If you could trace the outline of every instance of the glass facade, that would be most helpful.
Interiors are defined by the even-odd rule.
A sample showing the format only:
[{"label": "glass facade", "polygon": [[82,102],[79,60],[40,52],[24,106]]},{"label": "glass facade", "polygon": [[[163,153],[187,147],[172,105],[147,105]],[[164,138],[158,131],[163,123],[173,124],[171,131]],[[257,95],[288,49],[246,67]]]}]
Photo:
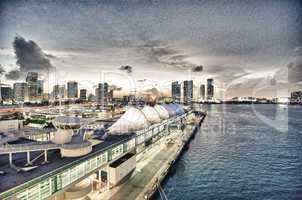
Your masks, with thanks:
[{"label": "glass facade", "polygon": [[[169,124],[175,120],[175,118],[166,121],[157,126],[153,126],[148,129],[138,133],[136,137],[131,139],[108,150],[92,157],[58,173],[54,175],[45,178],[41,177],[41,181],[31,186],[26,186],[24,185],[31,185],[30,181],[23,185],[26,189],[22,190],[22,186],[14,188],[1,194],[1,198],[6,199],[11,198],[12,192],[17,193],[16,197],[21,200],[41,200],[49,197],[57,192],[89,175],[94,171],[101,168],[104,165],[109,162],[132,150],[147,140],[148,138],[157,137],[157,139],[168,133]],[[177,121],[182,117],[178,117]]]},{"label": "glass facade", "polygon": [[[17,198],[21,200],[40,200],[44,199],[48,197],[72,183],[76,182],[90,173],[108,162],[108,153],[106,152],[85,161],[84,162],[62,172],[54,176],[50,177],[31,187],[18,194]],[[116,151],[116,156],[120,155],[124,152]]]}]

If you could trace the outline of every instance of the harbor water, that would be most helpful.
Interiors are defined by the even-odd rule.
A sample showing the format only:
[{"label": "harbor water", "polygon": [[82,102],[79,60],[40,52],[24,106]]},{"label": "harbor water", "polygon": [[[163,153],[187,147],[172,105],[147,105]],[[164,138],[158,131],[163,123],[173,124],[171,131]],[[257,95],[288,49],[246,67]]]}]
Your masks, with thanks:
[{"label": "harbor water", "polygon": [[[226,105],[218,104],[216,105],[208,105],[202,109],[207,110],[208,114],[199,132],[191,142],[188,151],[185,152],[176,164],[172,174],[166,180],[162,187],[169,200],[178,199],[190,200],[223,199],[228,199],[232,200],[237,199],[268,199],[277,200],[302,199],[302,107],[297,106],[275,105]],[[159,200],[161,196],[157,195],[153,198]]]}]

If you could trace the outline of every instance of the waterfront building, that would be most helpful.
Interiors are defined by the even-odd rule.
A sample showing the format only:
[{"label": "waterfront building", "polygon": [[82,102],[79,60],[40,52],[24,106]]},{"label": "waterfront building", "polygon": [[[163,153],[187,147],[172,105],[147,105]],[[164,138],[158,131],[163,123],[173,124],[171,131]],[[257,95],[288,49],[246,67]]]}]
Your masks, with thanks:
[{"label": "waterfront building", "polygon": [[292,92],[291,95],[290,99],[290,103],[295,104],[302,104],[302,91],[294,91],[296,92]]},{"label": "waterfront building", "polygon": [[214,87],[213,83],[214,85],[214,80],[212,79],[207,79],[207,99],[209,100],[213,100],[214,96]]},{"label": "waterfront building", "polygon": [[22,82],[18,83],[14,83],[13,88],[13,92],[14,100],[17,102],[26,102],[28,99],[28,86],[26,82]]},{"label": "waterfront building", "polygon": [[192,102],[193,96],[193,80],[186,80],[185,82],[184,80],[183,87],[183,100],[185,104],[188,104]]},{"label": "waterfront building", "polygon": [[73,99],[78,98],[78,83],[75,81],[69,81],[67,84],[67,96],[69,99]]},{"label": "waterfront building", "polygon": [[[112,122],[106,125],[105,133],[99,130],[97,122],[91,123],[87,126],[93,131],[84,128],[89,120],[78,117],[62,116],[58,116],[52,119],[52,123],[55,128],[49,132],[37,130],[24,133],[24,135],[31,138],[31,142],[25,145],[16,142],[8,146],[10,148],[3,148],[0,154],[5,156],[1,156],[0,161],[5,164],[0,166],[1,176],[5,181],[1,182],[0,193],[0,199],[6,200],[11,199],[20,199],[24,200],[39,199],[83,199],[92,191],[100,191],[109,190],[117,185],[128,176],[136,167],[136,155],[145,149],[149,145],[159,140],[160,138],[169,136],[172,128],[180,129],[177,125],[192,113],[190,112],[185,112],[180,105],[168,104],[164,104],[165,106],[158,105],[154,107],[146,107],[142,109],[131,107],[116,121],[110,126]],[[14,137],[5,131],[5,137],[0,138],[0,142],[15,141],[22,141],[22,138]],[[93,134],[92,140],[84,136],[88,134]]]},{"label": "waterfront building", "polygon": [[87,99],[87,90],[85,89],[81,89],[80,92],[80,100],[82,101],[86,101]]},{"label": "waterfront building", "polygon": [[176,82],[172,82],[171,88],[172,98],[174,101],[179,102],[181,97],[181,84],[177,82],[179,81],[174,81]]},{"label": "waterfront building", "polygon": [[28,88],[28,95],[29,101],[35,101],[37,97],[38,93],[38,73],[36,72],[28,72],[26,78],[26,80]]},{"label": "waterfront building", "polygon": [[202,84],[200,86],[200,95],[199,96],[201,100],[205,100],[205,86],[206,85]]}]

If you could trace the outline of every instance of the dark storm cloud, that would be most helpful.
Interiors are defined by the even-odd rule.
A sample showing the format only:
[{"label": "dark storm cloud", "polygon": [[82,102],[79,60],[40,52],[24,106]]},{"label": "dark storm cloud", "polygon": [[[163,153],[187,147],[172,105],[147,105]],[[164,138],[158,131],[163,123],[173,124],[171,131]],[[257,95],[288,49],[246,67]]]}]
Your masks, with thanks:
[{"label": "dark storm cloud", "polygon": [[[264,77],[266,72],[280,68],[290,72],[289,76],[282,74],[284,78],[298,81],[301,76],[300,63],[292,62],[288,68],[283,63],[290,63],[289,52],[294,47],[301,46],[301,1],[294,1],[213,1],[209,0],[191,1],[126,1],[121,2],[92,0],[75,3],[71,1],[46,1],[39,3],[32,1],[4,1],[0,19],[1,28],[0,46],[8,46],[15,32],[27,33],[43,42],[43,48],[76,53],[91,53],[94,66],[101,66],[103,61],[112,60],[111,65],[119,68],[121,62],[116,55],[128,55],[120,58],[124,64],[136,63],[135,71],[145,70],[151,66],[159,70],[158,66],[164,66],[170,72],[170,77],[177,79],[180,70],[201,71],[194,69],[200,64],[204,65],[203,70],[204,74],[215,78],[215,82],[222,81],[227,84],[241,78],[248,74],[257,73],[257,78],[263,69]],[[87,56],[66,56],[61,62],[57,62],[59,69],[73,69],[87,76],[88,72],[77,61],[87,62]],[[93,59],[101,57],[99,52],[110,52],[112,47],[117,47],[112,54],[99,60]],[[195,60],[204,60],[206,63],[192,63],[190,59],[193,54]],[[55,58],[44,53],[43,58],[50,59]],[[138,57],[134,49],[143,52]],[[301,52],[301,47],[296,49],[296,53]],[[24,71],[28,67],[19,67]],[[194,72],[198,75],[204,75],[199,72]],[[142,79],[147,78],[143,76],[137,78]],[[29,43],[29,40],[22,43]]]},{"label": "dark storm cloud", "polygon": [[184,70],[189,69],[193,69],[193,72],[198,72],[202,71],[202,66],[197,66],[191,62],[190,63],[187,59],[191,56],[183,53],[174,47],[163,42],[158,40],[155,41],[145,40],[143,45],[139,46],[139,51],[143,52],[149,62],[156,63],[166,65],[180,69]]},{"label": "dark storm cloud", "polygon": [[126,71],[127,73],[131,73],[133,68],[132,66],[126,65],[125,66],[121,66],[119,69],[123,71]]},{"label": "dark storm cloud", "polygon": [[302,57],[300,57],[294,62],[292,62],[287,65],[288,71],[288,78],[290,83],[295,83],[302,82]]},{"label": "dark storm cloud", "polygon": [[4,70],[2,65],[0,63],[0,75],[4,74],[5,72],[5,70]]},{"label": "dark storm cloud", "polygon": [[205,72],[212,74],[213,74],[213,76],[223,82],[228,82],[233,81],[237,79],[241,78],[249,74],[244,68],[232,66],[224,66],[218,65],[215,65],[211,66],[207,66],[209,67],[205,68]]},{"label": "dark storm cloud", "polygon": [[19,71],[21,70],[13,70],[11,71],[6,74],[5,75],[6,78],[12,80],[17,80],[21,78],[24,74],[21,72]]},{"label": "dark storm cloud", "polygon": [[17,65],[20,67],[20,71],[23,72],[34,71],[43,72],[47,72],[53,70],[54,68],[51,64],[49,59],[46,57],[50,57],[50,55],[46,55],[42,50],[34,41],[30,40],[26,41],[23,37],[17,35],[14,39],[13,45],[17,61]]},{"label": "dark storm cloud", "polygon": [[202,72],[203,70],[203,66],[199,65],[201,66],[197,66],[193,68],[193,72]]},{"label": "dark storm cloud", "polygon": [[7,79],[16,80],[20,78],[30,71],[35,71],[41,73],[51,72],[54,68],[51,64],[49,59],[47,58],[55,58],[53,55],[49,54],[45,54],[42,50],[34,41],[30,40],[26,41],[23,37],[17,35],[14,39],[13,44],[15,55],[17,60],[16,63],[19,67],[19,68],[11,71],[6,74],[5,76]]}]

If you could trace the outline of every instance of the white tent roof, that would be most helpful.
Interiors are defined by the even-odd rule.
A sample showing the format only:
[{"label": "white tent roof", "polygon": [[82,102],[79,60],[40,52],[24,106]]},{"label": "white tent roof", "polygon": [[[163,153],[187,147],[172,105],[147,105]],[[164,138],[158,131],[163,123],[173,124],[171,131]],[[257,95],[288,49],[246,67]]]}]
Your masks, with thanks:
[{"label": "white tent roof", "polygon": [[156,123],[160,123],[161,121],[161,119],[158,113],[153,107],[149,106],[143,106],[145,107],[141,110],[144,114],[147,119],[151,124]]},{"label": "white tent roof", "polygon": [[128,133],[132,131],[136,131],[148,127],[149,123],[143,112],[136,108],[132,107],[130,107],[114,124],[110,127],[109,128],[110,133],[118,133],[116,134]]},{"label": "white tent roof", "polygon": [[169,117],[169,113],[168,112],[163,106],[159,105],[155,105],[154,108],[158,113],[161,119],[168,119]]}]

